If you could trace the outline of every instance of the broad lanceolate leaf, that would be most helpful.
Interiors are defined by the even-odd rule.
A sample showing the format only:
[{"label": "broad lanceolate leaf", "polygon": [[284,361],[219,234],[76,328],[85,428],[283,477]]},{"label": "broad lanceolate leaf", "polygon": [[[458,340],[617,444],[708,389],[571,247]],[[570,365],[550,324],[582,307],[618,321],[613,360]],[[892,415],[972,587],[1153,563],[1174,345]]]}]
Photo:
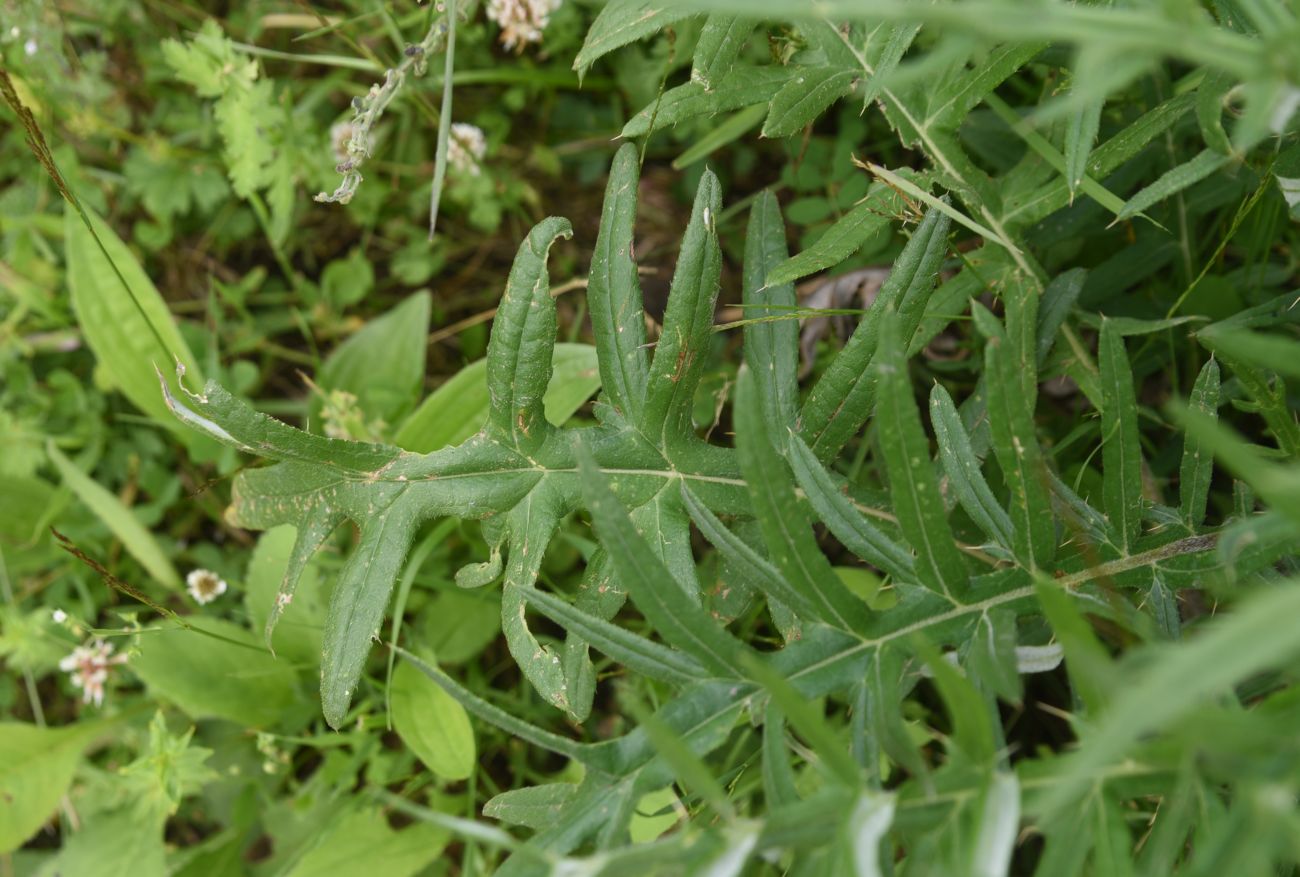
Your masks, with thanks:
[{"label": "broad lanceolate leaf", "polygon": [[[482,429],[488,419],[491,403],[486,381],[487,361],[482,359],[465,366],[425,399],[403,423],[393,439],[395,444],[408,451],[426,453],[461,443]],[[588,344],[556,343],[553,353],[553,371],[543,402],[547,422],[560,427],[601,387],[602,379],[598,364],[598,348]]]},{"label": "broad lanceolate leaf", "polygon": [[1107,516],[1121,539],[1121,547],[1126,551],[1135,542],[1140,530],[1141,498],[1141,466],[1137,407],[1131,369],[1122,338],[1117,330],[1107,320],[1101,327],[1099,355],[1104,409],[1102,414],[1103,468],[1103,505]]},{"label": "broad lanceolate leaf", "polygon": [[[793,423],[798,410],[798,324],[791,319],[766,322],[753,322],[745,326],[744,356],[758,388],[758,402],[762,405],[764,414],[776,428],[781,429]],[[787,259],[786,236],[778,202],[770,191],[763,191],[751,209],[746,238],[743,284],[744,303],[749,306],[745,317],[752,319],[774,316],[786,316],[797,303],[792,283],[768,285],[766,280],[773,268]]]},{"label": "broad lanceolate leaf", "polygon": [[907,365],[897,333],[898,319],[889,313],[881,330],[880,351],[870,366],[878,384],[876,415],[879,426],[879,443],[890,482],[890,495],[903,533],[917,553],[916,572],[922,584],[951,598],[957,598],[967,590],[968,574],[949,527],[928,451],[929,441],[922,428],[911,386]]},{"label": "broad lanceolate leaf", "polygon": [[616,49],[657,32],[667,26],[696,13],[688,5],[644,0],[614,0],[602,9],[588,31],[583,45],[573,62],[573,68],[583,75],[600,57]]},{"label": "broad lanceolate leaf", "polygon": [[768,117],[762,129],[762,136],[773,138],[787,137],[800,131],[824,112],[834,102],[850,92],[861,75],[861,71],[853,68],[818,67],[804,69],[786,83],[772,98]]},{"label": "broad lanceolate leaf", "polygon": [[705,356],[712,336],[713,316],[719,288],[721,257],[715,224],[721,208],[720,189],[717,178],[707,170],[700,181],[690,221],[686,229],[673,278],[662,331],[650,368],[644,413],[641,423],[642,431],[664,450],[695,437],[691,418],[694,396],[705,366]]},{"label": "broad lanceolate leaf", "polygon": [[488,351],[487,378],[491,404],[488,427],[507,444],[526,454],[538,448],[551,432],[544,415],[543,398],[550,380],[552,355],[555,337],[555,307],[551,296],[546,262],[550,247],[558,237],[571,237],[572,231],[568,220],[552,217],[535,226],[520,247],[508,279],[506,292],[495,317]]},{"label": "broad lanceolate leaf", "polygon": [[[1198,526],[1204,521],[1209,490],[1213,472],[1213,455],[1198,435],[1188,431],[1184,438],[1184,447],[1179,476],[1180,508],[1183,517],[1192,528]],[[1211,358],[1201,370],[1193,386],[1188,406],[1210,418],[1217,418],[1220,390],[1220,372],[1217,362]]]},{"label": "broad lanceolate leaf", "polygon": [[[76,211],[68,209],[65,216],[64,232],[69,286],[73,305],[86,343],[94,353],[100,368],[137,408],[171,428],[175,426],[159,393],[156,368],[170,374],[177,357],[188,373],[201,384],[202,380],[196,361],[180,333],[166,305],[139,262],[108,224],[86,209],[95,233],[88,229]],[[194,451],[197,442],[209,443],[190,430],[177,430],[177,435]]]},{"label": "broad lanceolate leaf", "polygon": [[148,530],[122,502],[116,495],[99,484],[70,460],[52,442],[47,444],[47,452],[65,484],[85,506],[89,508],[151,576],[166,588],[176,591],[181,590],[181,579],[167,553]]},{"label": "broad lanceolate leaf", "polygon": [[472,774],[476,763],[474,735],[464,708],[439,686],[413,666],[402,661],[392,675],[390,691],[393,727],[420,760],[439,778],[452,781],[466,779]]},{"label": "broad lanceolate leaf", "polygon": [[868,369],[877,351],[883,314],[896,310],[896,325],[904,344],[917,328],[934,287],[947,245],[946,241],[950,220],[941,211],[931,210],[926,216],[899,257],[870,309],[843,349],[811,391],[802,409],[800,421],[800,434],[821,460],[831,460],[864,423],[870,412],[874,392],[873,373]]},{"label": "broad lanceolate leaf", "polygon": [[638,153],[634,145],[629,142],[619,149],[613,161],[603,203],[601,222],[589,274],[588,299],[602,380],[608,402],[631,422],[639,422],[646,395],[648,364],[645,349],[645,321],[633,247],[639,173]]},{"label": "broad lanceolate leaf", "polygon": [[7,855],[25,843],[52,815],[69,787],[82,752],[105,727],[102,723],[86,723],[58,728],[47,728],[16,722],[0,723],[0,855]]},{"label": "broad lanceolate leaf", "polygon": [[745,368],[738,379],[735,409],[738,453],[742,472],[747,482],[754,505],[753,513],[760,523],[772,562],[814,608],[816,619],[847,631],[862,631],[868,615],[865,604],[844,587],[813,537],[809,519],[795,497],[786,465],[774,447],[762,405],[756,393],[751,374]]},{"label": "broad lanceolate leaf", "polygon": [[930,394],[930,414],[937,441],[940,459],[947,477],[948,485],[967,514],[993,541],[1007,549],[1011,549],[1013,528],[1010,517],[997,501],[981,471],[980,460],[975,454],[960,415],[946,389],[936,382]]},{"label": "broad lanceolate leaf", "polygon": [[755,26],[754,20],[737,16],[714,14],[707,18],[703,27],[693,56],[691,80],[710,89],[731,71],[742,48]]},{"label": "broad lanceolate leaf", "polygon": [[414,407],[424,378],[431,297],[427,291],[414,294],[388,312],[371,320],[330,354],[317,376],[321,389],[346,391],[357,397],[364,412],[371,418],[381,418],[390,424]]},{"label": "broad lanceolate leaf", "polygon": [[295,671],[287,661],[275,659],[250,632],[230,622],[194,617],[189,623],[200,630],[188,630],[177,627],[157,628],[140,637],[139,651],[129,665],[154,693],[177,705],[193,718],[223,718],[248,727],[266,728],[281,720],[288,709],[305,704],[300,695]]}]

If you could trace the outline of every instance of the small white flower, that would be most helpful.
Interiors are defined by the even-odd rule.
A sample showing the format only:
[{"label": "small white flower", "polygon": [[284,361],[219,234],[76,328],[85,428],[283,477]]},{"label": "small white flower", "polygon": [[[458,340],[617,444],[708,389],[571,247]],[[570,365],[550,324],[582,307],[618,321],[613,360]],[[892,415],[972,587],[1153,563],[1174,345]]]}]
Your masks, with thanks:
[{"label": "small white flower", "polygon": [[195,569],[188,574],[186,580],[188,590],[193,599],[201,605],[209,603],[226,592],[228,584],[214,572],[204,569]]},{"label": "small white flower", "polygon": [[52,613],[52,619],[57,624],[63,624],[67,621],[68,617],[67,613],[61,609],[55,609]]},{"label": "small white flower", "polygon": [[101,639],[96,639],[88,645],[78,647],[69,655],[60,661],[59,669],[70,674],[73,686],[83,689],[83,702],[101,706],[104,698],[104,688],[111,666],[126,663],[127,655],[113,655],[114,646]]},{"label": "small white flower", "polygon": [[475,176],[481,173],[480,163],[486,154],[486,140],[483,131],[475,125],[464,123],[452,123],[448,140],[448,161],[458,173]]},{"label": "small white flower", "polygon": [[542,38],[542,32],[549,22],[549,16],[561,5],[561,0],[490,0],[487,10],[488,15],[501,27],[500,42],[508,49],[522,49],[526,43],[539,43]]},{"label": "small white flower", "polygon": [[30,57],[34,56],[38,50],[38,46],[37,41],[33,38],[29,38],[24,45],[24,49],[27,56]]}]

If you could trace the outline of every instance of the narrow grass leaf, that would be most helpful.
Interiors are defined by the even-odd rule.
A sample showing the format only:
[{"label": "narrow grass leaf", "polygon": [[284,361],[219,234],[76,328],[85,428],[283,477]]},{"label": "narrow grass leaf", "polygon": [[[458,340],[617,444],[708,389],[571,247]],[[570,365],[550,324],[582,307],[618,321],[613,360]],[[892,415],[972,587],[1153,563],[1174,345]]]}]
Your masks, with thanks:
[{"label": "narrow grass leaf", "polygon": [[[1180,508],[1184,520],[1192,527],[1197,527],[1204,521],[1213,470],[1213,455],[1198,435],[1189,431],[1185,436],[1179,476]],[[1189,403],[1189,407],[1207,418],[1217,419],[1220,391],[1220,369],[1213,357],[1202,368],[1193,386]]]},{"label": "narrow grass leaf", "polygon": [[725,120],[711,127],[676,158],[672,162],[673,170],[680,170],[689,167],[727,145],[737,140],[763,121],[767,113],[767,106],[763,104],[755,104],[735,112]]},{"label": "narrow grass leaf", "polygon": [[1075,196],[1085,178],[1088,160],[1098,133],[1101,113],[1104,103],[1104,97],[1084,98],[1067,118],[1065,145],[1065,175],[1071,199]]},{"label": "narrow grass leaf", "polygon": [[675,730],[656,713],[652,713],[642,706],[629,690],[625,689],[621,701],[623,705],[645,731],[651,745],[669,766],[679,782],[691,792],[698,795],[722,818],[729,821],[735,819],[736,813],[727,792],[708,767]]},{"label": "narrow grass leaf", "polygon": [[951,742],[976,767],[990,767],[997,751],[990,714],[980,693],[958,667],[948,661],[940,651],[918,635],[913,642],[914,649],[932,675],[936,687],[942,699],[952,727]]},{"label": "narrow grass leaf", "polygon": [[1017,256],[1021,255],[1019,249],[1009,240],[1002,235],[989,229],[952,206],[946,200],[936,197],[905,178],[879,165],[868,162],[867,167],[876,176],[914,198],[945,214],[958,223],[989,241],[999,244]]},{"label": "narrow grass leaf", "polygon": [[1020,827],[1020,792],[1019,783],[1014,773],[999,770],[992,773],[984,792],[973,845],[970,874],[974,877],[1006,877],[1010,872],[1011,861]]},{"label": "narrow grass leaf", "polygon": [[1141,467],[1137,407],[1132,373],[1122,337],[1109,321],[1103,321],[1098,354],[1102,386],[1103,506],[1107,516],[1120,538],[1120,545],[1126,552],[1135,541],[1140,531],[1141,497]]},{"label": "narrow grass leaf", "polygon": [[51,442],[46,444],[46,451],[64,483],[95,515],[158,583],[175,592],[181,592],[181,578],[171,561],[169,555],[129,508],[116,496],[86,474]]},{"label": "narrow grass leaf", "polygon": [[889,847],[884,843],[895,816],[897,806],[896,799],[892,794],[869,791],[865,791],[860,796],[847,817],[845,828],[854,877],[882,877],[887,872],[882,869],[881,863],[885,856],[892,855]]},{"label": "narrow grass leaf", "polygon": [[785,717],[775,704],[769,701],[764,716],[762,736],[762,779],[764,795],[771,810],[784,805],[799,801],[795,775],[790,763],[790,755],[785,736]]},{"label": "narrow grass leaf", "polygon": [[1231,160],[1230,156],[1223,155],[1211,149],[1206,149],[1190,160],[1169,170],[1129,199],[1116,217],[1116,222],[1125,220],[1142,213],[1154,205],[1188,188],[1215,173],[1227,165]]},{"label": "narrow grass leaf", "polygon": [[796,730],[800,733],[820,759],[819,767],[830,781],[856,788],[861,769],[850,755],[844,740],[833,730],[819,711],[820,705],[815,701],[811,701],[796,690],[784,676],[756,655],[748,654],[744,661],[749,676],[759,683],[770,696],[772,701]]},{"label": "narrow grass leaf", "polygon": [[942,385],[935,383],[930,395],[930,414],[937,441],[940,459],[950,486],[962,507],[971,518],[995,543],[1009,549],[1013,544],[1011,519],[995,498],[981,471],[980,462],[971,446],[970,439],[950,395]]},{"label": "narrow grass leaf", "polygon": [[797,74],[793,68],[737,65],[709,89],[699,82],[690,82],[667,90],[631,118],[624,126],[619,135],[625,138],[638,137],[673,126],[682,121],[737,110],[756,104],[767,104]]},{"label": "narrow grass leaf", "polygon": [[816,617],[816,606],[807,595],[793,586],[779,570],[730,530],[683,484],[683,503],[707,541],[741,572],[747,581],[762,590],[770,598],[791,608],[801,617]]},{"label": "narrow grass leaf", "polygon": [[1035,590],[1042,609],[1064,651],[1066,667],[1072,687],[1091,717],[1101,715],[1113,692],[1120,690],[1112,686],[1120,680],[1110,656],[1068,594],[1055,584],[1039,575],[1035,581]]}]

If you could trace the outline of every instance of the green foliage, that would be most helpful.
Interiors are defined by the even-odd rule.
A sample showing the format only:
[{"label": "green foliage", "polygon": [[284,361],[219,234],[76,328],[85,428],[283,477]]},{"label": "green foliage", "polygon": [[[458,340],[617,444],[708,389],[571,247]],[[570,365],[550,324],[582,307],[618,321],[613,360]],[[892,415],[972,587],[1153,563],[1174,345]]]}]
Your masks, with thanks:
[{"label": "green foliage", "polygon": [[[734,1],[563,3],[537,24],[538,48],[491,3],[401,10],[349,2],[323,13],[110,6],[66,18],[22,2],[4,35],[4,95],[20,124],[0,137],[0,288],[0,661],[0,869],[21,874],[1146,874],[1289,873],[1300,867],[1293,622],[1300,585],[1300,492],[1295,273],[1296,15],[1276,0],[1151,5],[859,2],[741,4]],[[443,220],[427,242],[430,169]]]}]

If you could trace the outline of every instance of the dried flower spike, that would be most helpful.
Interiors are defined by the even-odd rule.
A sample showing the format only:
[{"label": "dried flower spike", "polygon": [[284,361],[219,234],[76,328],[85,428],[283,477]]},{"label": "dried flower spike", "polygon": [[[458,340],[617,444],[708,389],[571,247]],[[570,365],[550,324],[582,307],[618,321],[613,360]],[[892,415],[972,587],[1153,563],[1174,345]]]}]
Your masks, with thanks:
[{"label": "dried flower spike", "polygon": [[72,653],[60,661],[59,669],[70,674],[72,685],[83,690],[83,702],[94,703],[97,707],[102,705],[106,683],[111,666],[126,663],[127,655],[113,655],[114,646],[101,639],[96,639],[90,645],[76,647]]},{"label": "dried flower spike", "polygon": [[188,590],[193,599],[201,605],[209,603],[226,592],[227,588],[227,583],[212,571],[203,569],[195,569],[188,574],[186,580]]}]

